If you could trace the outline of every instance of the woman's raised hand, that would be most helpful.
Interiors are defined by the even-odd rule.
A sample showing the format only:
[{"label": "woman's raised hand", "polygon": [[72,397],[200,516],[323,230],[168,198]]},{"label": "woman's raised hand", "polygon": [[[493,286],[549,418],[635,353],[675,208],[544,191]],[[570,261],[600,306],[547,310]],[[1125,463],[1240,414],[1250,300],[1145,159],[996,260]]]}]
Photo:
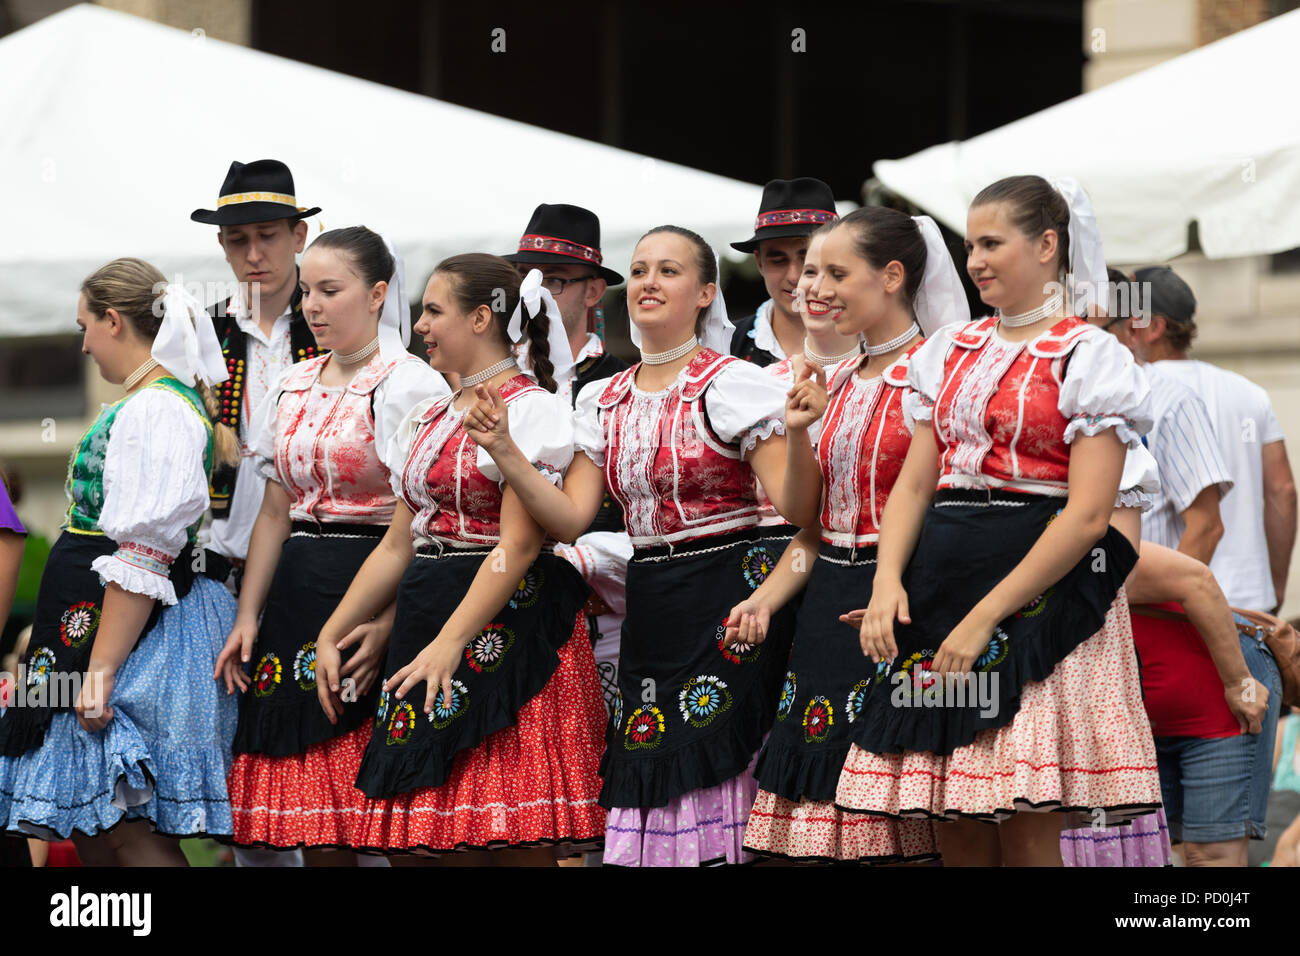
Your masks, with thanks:
[{"label": "woman's raised hand", "polygon": [[786,418],[786,430],[799,430],[807,428],[824,414],[829,402],[825,370],[818,364],[804,360],[801,356],[796,356],[791,366],[796,370],[796,382],[787,395]]},{"label": "woman's raised hand", "polygon": [[476,403],[467,411],[464,426],[466,432],[471,439],[490,453],[494,453],[507,447],[510,441],[506,403],[502,399],[496,386],[477,385],[475,389]]}]

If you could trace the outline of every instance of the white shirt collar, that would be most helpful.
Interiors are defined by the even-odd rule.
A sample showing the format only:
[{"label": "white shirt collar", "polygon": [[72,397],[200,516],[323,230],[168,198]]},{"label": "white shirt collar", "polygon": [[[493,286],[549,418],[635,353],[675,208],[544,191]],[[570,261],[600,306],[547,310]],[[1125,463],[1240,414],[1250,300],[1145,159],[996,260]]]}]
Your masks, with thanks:
[{"label": "white shirt collar", "polygon": [[594,333],[588,332],[586,342],[574,359],[574,363],[575,367],[583,361],[588,358],[599,356],[604,354],[604,346],[602,340]]},{"label": "white shirt collar", "polygon": [[770,299],[762,303],[756,311],[756,316],[754,328],[754,339],[757,347],[772,354],[778,362],[788,357],[782,348],[774,332],[771,322],[771,314],[775,303]]},{"label": "white shirt collar", "polygon": [[272,339],[277,339],[287,333],[288,325],[292,317],[292,299],[281,314],[275,321],[269,339],[262,331],[259,324],[252,319],[250,310],[244,298],[242,284],[238,284],[228,303],[226,311],[228,315],[234,315],[237,324],[242,331],[269,346]]}]

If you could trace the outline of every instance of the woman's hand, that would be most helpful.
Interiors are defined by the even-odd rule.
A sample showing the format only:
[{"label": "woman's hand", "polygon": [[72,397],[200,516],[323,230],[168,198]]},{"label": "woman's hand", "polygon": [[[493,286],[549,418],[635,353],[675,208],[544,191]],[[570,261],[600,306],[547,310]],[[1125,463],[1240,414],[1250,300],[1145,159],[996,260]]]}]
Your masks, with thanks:
[{"label": "woman's hand", "polygon": [[385,660],[387,644],[392,630],[395,613],[395,603],[371,621],[358,626],[338,642],[337,648],[340,652],[358,644],[358,649],[348,661],[342,665],[341,673],[344,678],[350,677],[355,683],[358,697],[363,696],[369,691]]},{"label": "woman's hand", "polygon": [[323,633],[316,638],[316,661],[315,668],[318,699],[324,713],[332,725],[336,725],[343,711],[340,682],[341,656],[334,640]]},{"label": "woman's hand", "polygon": [[874,582],[872,598],[861,621],[860,630],[860,641],[863,653],[877,664],[882,660],[892,660],[899,655],[893,629],[895,620],[901,623],[911,624],[907,595],[900,581],[878,581]]},{"label": "woman's hand", "polygon": [[1255,735],[1262,732],[1262,723],[1267,714],[1269,693],[1266,687],[1253,678],[1245,678],[1241,685],[1225,685],[1224,691],[1226,703],[1237,722],[1243,734]]},{"label": "woman's hand", "polygon": [[968,614],[947,636],[936,653],[931,666],[931,673],[936,675],[949,673],[960,674],[971,672],[975,662],[987,647],[996,625],[972,619]]},{"label": "woman's hand", "polygon": [[464,652],[464,644],[440,636],[422,650],[417,657],[385,682],[384,689],[395,693],[395,697],[400,700],[413,687],[422,681],[426,682],[426,697],[423,712],[431,714],[439,688],[443,693],[444,708],[450,708],[452,701],[452,677],[460,665]]},{"label": "woman's hand", "polygon": [[92,665],[84,676],[81,688],[74,706],[80,724],[86,731],[94,733],[104,729],[113,718],[113,710],[108,704],[115,681],[115,673]]},{"label": "woman's hand", "polygon": [[805,430],[823,415],[828,405],[829,400],[826,385],[826,374],[819,364],[803,360],[801,356],[797,356],[792,364],[797,368],[796,383],[788,393],[786,411],[786,430]]},{"label": "woman's hand", "polygon": [[214,680],[225,680],[228,695],[233,693],[236,687],[242,692],[247,690],[250,681],[242,668],[250,659],[257,638],[258,626],[256,621],[238,618],[216,662],[214,670]]},{"label": "woman's hand", "polygon": [[474,442],[493,455],[509,448],[511,443],[506,403],[502,399],[496,386],[477,385],[474,390],[478,400],[466,413],[464,427],[467,434]]},{"label": "woman's hand", "polygon": [[761,644],[765,639],[772,614],[772,610],[763,602],[751,597],[734,606],[727,618],[725,640],[727,644]]}]

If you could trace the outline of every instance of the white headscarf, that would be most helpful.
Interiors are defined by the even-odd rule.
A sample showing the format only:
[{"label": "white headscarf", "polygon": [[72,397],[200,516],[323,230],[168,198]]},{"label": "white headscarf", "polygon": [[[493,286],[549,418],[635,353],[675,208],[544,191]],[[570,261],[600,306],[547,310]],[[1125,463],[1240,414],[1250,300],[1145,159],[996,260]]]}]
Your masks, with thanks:
[{"label": "white headscarf", "polygon": [[1059,177],[1049,182],[1065,199],[1069,208],[1069,224],[1068,228],[1069,248],[1066,283],[1066,302],[1069,314],[1086,317],[1092,304],[1105,304],[1105,300],[1099,303],[1096,298],[1098,290],[1107,290],[1107,272],[1100,234],[1092,204],[1087,194],[1077,181],[1070,177]]},{"label": "white headscarf", "polygon": [[209,386],[227,380],[228,373],[225,359],[210,316],[196,297],[184,288],[178,277],[176,281],[154,288],[155,295],[161,295],[162,322],[151,346],[151,356],[161,366],[187,386],[195,387],[197,381]]},{"label": "white headscarf", "polygon": [[575,363],[559,307],[551,293],[542,285],[543,277],[541,270],[533,268],[529,271],[521,284],[519,301],[508,324],[508,333],[512,342],[518,344],[524,339],[523,326],[523,313],[525,309],[530,318],[538,315],[540,309],[544,306],[550,319],[548,333],[549,357],[554,367],[554,378],[557,383],[565,381]]},{"label": "white headscarf", "polygon": [[[716,293],[706,313],[700,335],[698,337],[701,345],[725,355],[730,354],[731,340],[736,327],[729,319],[721,286],[720,261],[716,250],[711,250],[715,260],[715,272],[718,277],[714,282]],[[642,346],[642,336],[639,328],[634,322],[630,322],[630,336],[633,343],[639,350]]]},{"label": "white headscarf", "polygon": [[961,281],[937,223],[928,215],[912,216],[926,244],[926,265],[913,306],[915,315],[924,335],[928,337],[944,325],[959,320],[970,320],[969,304]]},{"label": "white headscarf", "polygon": [[379,320],[378,335],[381,360],[385,363],[401,360],[407,353],[411,332],[409,305],[405,285],[404,262],[395,245],[385,238],[384,241],[394,260],[394,271],[388,282],[387,290]]}]

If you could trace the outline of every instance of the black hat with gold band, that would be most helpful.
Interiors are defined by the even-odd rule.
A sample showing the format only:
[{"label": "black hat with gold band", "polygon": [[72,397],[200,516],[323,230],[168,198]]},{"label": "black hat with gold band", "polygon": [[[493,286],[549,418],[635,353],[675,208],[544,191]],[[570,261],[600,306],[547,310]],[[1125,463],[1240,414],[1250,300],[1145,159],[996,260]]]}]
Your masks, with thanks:
[{"label": "black hat with gold band", "polygon": [[284,219],[294,221],[320,213],[320,207],[309,208],[297,204],[292,174],[288,167],[278,160],[264,159],[248,163],[232,162],[221,188],[216,210],[197,209],[192,212],[191,219],[197,222],[218,225],[240,225]]}]

